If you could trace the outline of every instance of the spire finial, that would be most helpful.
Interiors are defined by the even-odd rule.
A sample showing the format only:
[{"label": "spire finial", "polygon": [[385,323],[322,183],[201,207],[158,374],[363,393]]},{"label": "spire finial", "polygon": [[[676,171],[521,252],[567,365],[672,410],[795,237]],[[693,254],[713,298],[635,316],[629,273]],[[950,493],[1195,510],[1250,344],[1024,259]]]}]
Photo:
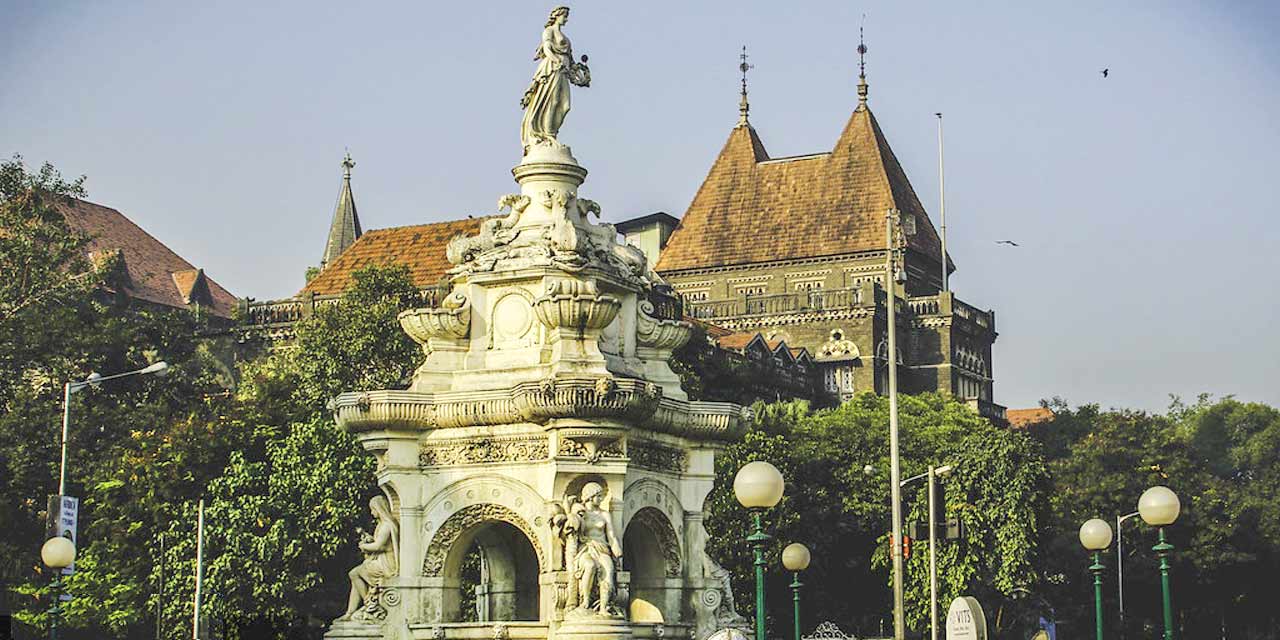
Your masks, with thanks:
[{"label": "spire finial", "polygon": [[[859,109],[867,107],[868,85],[866,81],[865,70],[865,56],[868,50],[865,44],[863,24],[859,26],[859,44],[857,48],[859,56],[859,82],[857,88],[859,99]],[[865,13],[862,20],[865,24]]]},{"label": "spire finial", "polygon": [[352,159],[348,149],[344,149],[344,158],[341,164],[343,168],[343,173],[344,179],[350,179],[351,175],[351,170],[356,164]]},{"label": "spire finial", "polygon": [[740,55],[740,63],[739,68],[742,74],[741,85],[740,114],[740,118],[737,126],[744,126],[749,124],[748,121],[749,107],[747,85],[747,72],[754,67],[747,62],[748,56],[745,44]]}]

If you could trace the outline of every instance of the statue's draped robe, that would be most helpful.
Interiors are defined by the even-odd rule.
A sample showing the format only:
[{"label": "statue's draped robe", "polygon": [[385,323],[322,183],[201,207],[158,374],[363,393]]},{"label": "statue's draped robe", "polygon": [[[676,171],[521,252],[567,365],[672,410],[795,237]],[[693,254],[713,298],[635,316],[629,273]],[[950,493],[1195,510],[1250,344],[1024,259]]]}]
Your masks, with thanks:
[{"label": "statue's draped robe", "polygon": [[521,130],[522,145],[527,149],[536,142],[555,142],[560,127],[570,109],[570,87],[569,72],[572,62],[571,46],[569,40],[555,24],[545,29],[537,57],[540,61],[531,83],[522,100],[522,104],[525,108]]}]

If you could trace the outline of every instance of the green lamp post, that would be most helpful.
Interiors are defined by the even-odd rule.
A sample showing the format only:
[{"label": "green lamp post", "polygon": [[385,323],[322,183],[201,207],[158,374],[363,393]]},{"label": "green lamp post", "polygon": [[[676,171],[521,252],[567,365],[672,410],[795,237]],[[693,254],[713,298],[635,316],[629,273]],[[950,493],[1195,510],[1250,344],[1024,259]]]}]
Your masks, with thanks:
[{"label": "green lamp post", "polygon": [[793,590],[794,630],[794,640],[801,640],[801,615],[800,611],[801,589],[803,585],[800,581],[800,573],[808,568],[811,560],[811,555],[807,547],[799,543],[793,543],[784,548],[782,555],[782,562],[785,568],[793,573],[793,580],[790,586]]},{"label": "green lamp post", "polygon": [[1173,617],[1170,578],[1170,558],[1174,547],[1166,541],[1165,527],[1174,523],[1180,512],[1180,500],[1172,490],[1164,486],[1155,486],[1146,490],[1139,499],[1138,510],[1143,520],[1149,525],[1156,527],[1158,532],[1158,544],[1153,547],[1160,561],[1164,630],[1164,640],[1174,640]]},{"label": "green lamp post", "polygon": [[55,600],[50,610],[50,639],[55,640],[62,612],[62,571],[74,562],[76,554],[75,544],[68,538],[57,536],[47,540],[41,548],[41,557],[44,564],[54,571],[53,587]]},{"label": "green lamp post", "polygon": [[1096,631],[1097,640],[1103,640],[1104,630],[1103,596],[1102,585],[1102,574],[1105,568],[1101,561],[1101,552],[1110,546],[1112,539],[1113,533],[1107,522],[1097,518],[1086,521],[1079,530],[1079,539],[1084,548],[1092,552],[1093,563],[1089,568],[1094,577],[1094,588]]},{"label": "green lamp post", "polygon": [[740,504],[752,512],[754,524],[754,532],[746,539],[754,548],[754,562],[756,578],[756,640],[766,640],[765,625],[765,594],[764,579],[766,562],[765,553],[767,545],[773,538],[763,531],[762,517],[764,511],[773,507],[781,500],[785,485],[783,477],[776,467],[766,461],[753,461],[743,466],[736,475],[734,481],[734,493]]}]

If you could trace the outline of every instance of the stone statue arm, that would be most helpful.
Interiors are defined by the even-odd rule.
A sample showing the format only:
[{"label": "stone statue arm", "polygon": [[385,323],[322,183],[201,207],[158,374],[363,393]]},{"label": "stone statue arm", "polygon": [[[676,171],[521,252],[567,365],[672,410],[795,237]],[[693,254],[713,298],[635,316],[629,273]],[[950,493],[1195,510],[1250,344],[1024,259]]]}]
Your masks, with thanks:
[{"label": "stone statue arm", "polygon": [[373,538],[370,542],[360,542],[358,546],[362,552],[373,553],[383,551],[389,547],[392,531],[392,527],[379,524],[374,533]]}]

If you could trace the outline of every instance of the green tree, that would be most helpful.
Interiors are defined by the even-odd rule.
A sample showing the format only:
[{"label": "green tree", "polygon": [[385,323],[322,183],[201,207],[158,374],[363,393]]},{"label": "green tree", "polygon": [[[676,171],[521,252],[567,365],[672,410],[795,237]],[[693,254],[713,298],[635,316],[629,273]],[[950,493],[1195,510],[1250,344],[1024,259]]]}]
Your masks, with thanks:
[{"label": "green tree", "polygon": [[[316,638],[321,628],[345,608],[347,588],[346,571],[360,560],[355,546],[356,528],[368,525],[367,501],[376,492],[372,458],[335,424],[325,404],[340,392],[404,387],[421,357],[419,347],[400,330],[396,314],[417,293],[405,267],[370,267],[356,272],[343,304],[323,308],[296,326],[296,340],[245,365],[233,415],[222,427],[249,433],[247,444],[231,454],[228,465],[209,484],[206,494],[206,614],[225,625],[230,638]],[[188,502],[173,511],[167,528],[168,546],[165,611],[166,620],[187,620],[194,584],[194,504]],[[181,637],[180,625],[175,625],[169,637]],[[151,580],[160,579],[156,565]]]},{"label": "green tree", "polygon": [[[789,542],[803,542],[816,558],[805,576],[805,624],[810,627],[822,620],[833,620],[846,629],[865,635],[891,625],[891,596],[887,558],[890,522],[888,479],[888,400],[868,393],[831,410],[813,411],[799,401],[756,406],[756,425],[741,442],[731,445],[717,462],[717,476],[722,480],[709,499],[708,531],[712,531],[711,553],[733,573],[736,600],[750,610],[754,580],[746,535],[750,520],[731,493],[731,478],[748,460],[768,460],[780,468],[789,485],[784,501],[765,518],[774,538],[768,582],[769,618],[775,622],[790,620],[789,578],[778,565],[778,552]],[[957,470],[946,482],[945,497],[948,515],[961,519],[966,533],[960,541],[943,543],[938,554],[942,602],[960,594],[972,594],[998,607],[1018,589],[1034,580],[1039,527],[1048,479],[1036,445],[1021,434],[998,429],[949,396],[926,394],[900,398],[902,470],[905,477],[925,471],[928,465],[953,464]],[[909,626],[927,629],[927,560],[919,547],[908,561],[905,582]],[[914,484],[906,495],[907,521],[924,521],[927,508],[923,486]]]}]

